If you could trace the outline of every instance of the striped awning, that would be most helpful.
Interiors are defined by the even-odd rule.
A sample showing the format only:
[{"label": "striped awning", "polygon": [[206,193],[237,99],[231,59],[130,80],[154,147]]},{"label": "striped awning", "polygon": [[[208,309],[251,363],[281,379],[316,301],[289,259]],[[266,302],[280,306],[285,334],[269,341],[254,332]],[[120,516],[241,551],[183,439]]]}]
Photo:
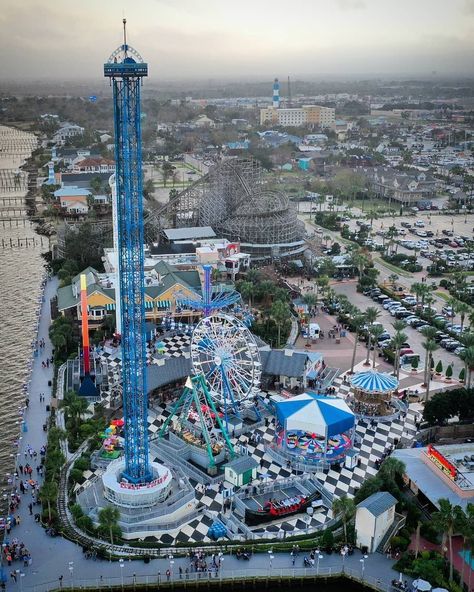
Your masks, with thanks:
[{"label": "striped awning", "polygon": [[146,310],[152,309],[154,304],[153,301],[149,301],[145,300],[144,305]]},{"label": "striped awning", "polygon": [[115,303],[107,303],[105,307],[107,311],[110,311],[115,310],[116,306],[115,307]]},{"label": "striped awning", "polygon": [[171,306],[171,301],[167,300],[161,301],[160,300],[155,302],[156,306],[159,309],[169,309]]},{"label": "striped awning", "polygon": [[377,372],[372,370],[356,373],[350,380],[352,386],[357,389],[370,393],[387,393],[395,390],[398,386],[399,382],[396,377],[389,375],[389,374]]}]

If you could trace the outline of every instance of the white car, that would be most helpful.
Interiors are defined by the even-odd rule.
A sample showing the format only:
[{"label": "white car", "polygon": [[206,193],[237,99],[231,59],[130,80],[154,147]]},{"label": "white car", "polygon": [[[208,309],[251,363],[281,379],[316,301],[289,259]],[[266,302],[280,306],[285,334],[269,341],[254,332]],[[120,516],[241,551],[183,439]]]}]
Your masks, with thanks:
[{"label": "white car", "polygon": [[409,317],[408,317],[403,320],[407,323],[407,324],[411,326],[411,325],[419,320],[419,317],[418,317],[414,315]]},{"label": "white car", "polygon": [[425,222],[422,220],[417,220],[414,225],[419,228],[424,228],[425,226]]}]

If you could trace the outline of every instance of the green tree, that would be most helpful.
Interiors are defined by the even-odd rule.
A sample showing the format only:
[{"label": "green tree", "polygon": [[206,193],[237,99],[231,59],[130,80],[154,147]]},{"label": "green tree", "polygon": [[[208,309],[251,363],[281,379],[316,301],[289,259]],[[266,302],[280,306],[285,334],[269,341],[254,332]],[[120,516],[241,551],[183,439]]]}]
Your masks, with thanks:
[{"label": "green tree", "polygon": [[272,305],[270,311],[270,315],[276,323],[278,331],[278,335],[277,348],[281,347],[281,328],[282,324],[290,318],[291,314],[290,308],[286,302],[282,302],[281,300],[276,300]]},{"label": "green tree", "polygon": [[394,335],[391,341],[395,353],[394,366],[395,374],[398,380],[399,379],[400,367],[400,353],[403,345],[407,339],[407,335],[403,332],[401,330],[397,330]]},{"label": "green tree", "polygon": [[424,383],[426,386],[426,390],[425,401],[429,401],[429,391],[431,380],[431,361],[433,357],[433,353],[438,349],[438,346],[434,339],[428,339],[421,344],[425,351],[425,370],[424,368],[425,376]]},{"label": "green tree", "polygon": [[442,374],[443,370],[443,365],[441,360],[440,359],[436,365],[435,370],[435,372],[438,374]]},{"label": "green tree", "polygon": [[99,529],[102,533],[106,533],[112,545],[114,544],[114,537],[118,539],[121,535],[121,530],[118,524],[118,520],[120,519],[120,512],[117,507],[107,506],[99,511]]},{"label": "green tree", "polygon": [[94,176],[90,181],[90,186],[94,194],[97,195],[102,191],[102,186],[103,182],[100,176]]},{"label": "green tree", "polygon": [[463,331],[465,319],[467,314],[469,314],[471,308],[467,303],[460,301],[458,301],[456,305],[456,312],[460,315],[461,325],[461,332]]},{"label": "green tree", "polygon": [[41,488],[39,492],[39,497],[43,505],[46,504],[48,511],[48,517],[50,524],[52,519],[51,504],[56,502],[58,495],[58,484],[54,481],[46,481]]},{"label": "green tree", "polygon": [[174,167],[173,166],[170,162],[166,161],[162,162],[161,170],[163,182],[164,187],[168,186],[167,185],[168,180],[172,177],[174,171]]},{"label": "green tree", "polygon": [[380,311],[374,307],[368,307],[365,312],[365,315],[368,327],[367,355],[365,365],[368,366],[370,365],[369,358],[370,360],[370,355],[372,339],[371,329],[372,329],[374,323],[380,315]]},{"label": "green tree", "polygon": [[451,379],[451,378],[453,374],[453,369],[451,364],[450,363],[447,367],[445,375],[447,379]]},{"label": "green tree", "polygon": [[352,498],[348,498],[347,495],[343,495],[338,498],[334,498],[332,505],[332,510],[334,517],[341,518],[343,525],[344,537],[344,541],[347,545],[348,540],[347,533],[347,525],[354,515],[356,510],[355,502]]},{"label": "green tree", "polygon": [[474,371],[474,346],[470,346],[465,349],[459,356],[464,362],[465,373],[467,377],[466,385],[469,390],[471,387],[472,372]]},{"label": "green tree", "polygon": [[439,511],[435,512],[432,516],[433,523],[439,528],[443,536],[442,548],[446,547],[446,542],[448,543],[449,553],[449,581],[453,582],[453,555],[452,538],[457,522],[457,518],[460,509],[459,506],[454,506],[446,499],[443,498],[439,500]]},{"label": "green tree", "polygon": [[239,283],[238,288],[239,292],[241,293],[242,297],[248,301],[250,308],[252,305],[252,298],[255,292],[255,284],[250,281],[243,281]]}]

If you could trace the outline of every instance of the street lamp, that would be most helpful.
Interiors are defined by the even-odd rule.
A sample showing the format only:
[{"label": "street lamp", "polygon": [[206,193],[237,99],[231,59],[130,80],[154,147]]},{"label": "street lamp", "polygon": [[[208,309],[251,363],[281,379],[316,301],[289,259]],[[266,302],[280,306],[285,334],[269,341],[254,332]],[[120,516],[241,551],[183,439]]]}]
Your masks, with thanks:
[{"label": "street lamp", "polygon": [[272,563],[274,558],[273,551],[271,548],[269,551],[268,549],[269,559],[269,568],[271,571],[272,567]]},{"label": "street lamp", "polygon": [[121,583],[122,591],[124,587],[123,574],[124,564],[124,560],[121,558],[120,557],[119,562],[121,577]]},{"label": "street lamp", "polygon": [[345,546],[341,549],[342,563],[342,572],[345,573],[345,558],[348,552],[348,550],[347,546]]},{"label": "street lamp", "polygon": [[317,553],[317,575],[319,575],[319,563],[322,558],[323,560],[323,555],[319,553],[319,550]]},{"label": "street lamp", "polygon": [[360,559],[361,565],[361,573],[362,581],[364,580],[365,566],[365,561],[368,557],[368,555],[364,555],[363,558]]},{"label": "street lamp", "polygon": [[171,578],[173,578],[173,570],[174,560],[173,555],[169,555],[169,564],[170,568]]},{"label": "street lamp", "polygon": [[73,579],[74,567],[74,562],[72,561],[70,561],[68,565],[69,573],[70,571],[71,583],[71,587],[73,591],[74,589],[74,583]]}]

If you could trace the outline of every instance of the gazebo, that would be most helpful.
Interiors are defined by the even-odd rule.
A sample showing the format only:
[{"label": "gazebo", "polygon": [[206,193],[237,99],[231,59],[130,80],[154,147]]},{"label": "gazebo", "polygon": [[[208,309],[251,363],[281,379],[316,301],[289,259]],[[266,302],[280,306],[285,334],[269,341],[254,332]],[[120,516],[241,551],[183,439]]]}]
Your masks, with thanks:
[{"label": "gazebo", "polygon": [[300,458],[304,462],[317,462],[321,461],[334,462],[341,460],[352,446],[355,421],[354,414],[348,405],[341,398],[305,393],[286,400],[275,402],[277,426],[275,435],[277,447],[286,453]]},{"label": "gazebo", "polygon": [[350,383],[352,387],[354,395],[354,410],[357,415],[377,417],[388,415],[390,412],[390,402],[394,391],[398,388],[399,382],[397,378],[391,375],[372,370],[368,370],[357,373],[350,378]]}]

